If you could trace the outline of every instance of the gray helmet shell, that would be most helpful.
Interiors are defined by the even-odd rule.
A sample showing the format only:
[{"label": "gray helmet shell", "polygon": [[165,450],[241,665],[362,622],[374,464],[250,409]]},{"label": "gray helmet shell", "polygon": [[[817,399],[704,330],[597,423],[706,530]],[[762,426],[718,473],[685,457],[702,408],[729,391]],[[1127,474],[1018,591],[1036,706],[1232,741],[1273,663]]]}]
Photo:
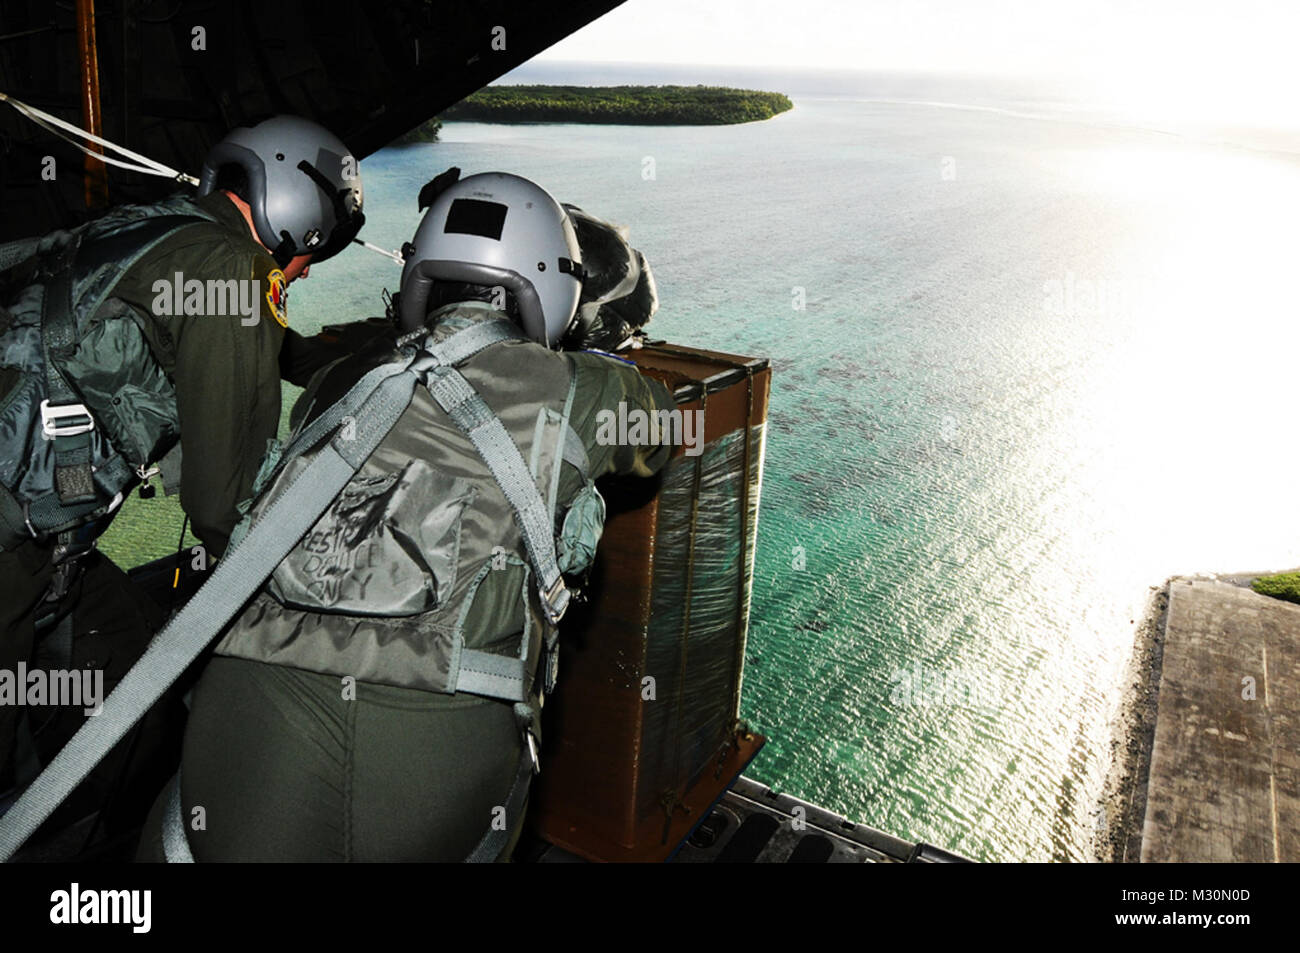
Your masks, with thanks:
[{"label": "gray helmet shell", "polygon": [[515,296],[524,332],[533,340],[549,347],[557,344],[574,319],[583,284],[581,251],[572,223],[562,206],[544,189],[528,179],[508,173],[490,172],[464,178],[441,193],[424,217],[408,250],[402,278],[400,317],[403,330],[416,330],[424,325],[433,281],[461,282],[490,287],[502,286]]},{"label": "gray helmet shell", "polygon": [[251,218],[259,239],[283,267],[293,256],[312,253],[314,262],[325,260],[345,248],[363,224],[363,193],[359,165],[342,141],[315,122],[293,116],[277,116],[250,127],[237,127],[209,151],[201,173],[199,195],[213,192],[222,166],[237,165],[246,173]]}]

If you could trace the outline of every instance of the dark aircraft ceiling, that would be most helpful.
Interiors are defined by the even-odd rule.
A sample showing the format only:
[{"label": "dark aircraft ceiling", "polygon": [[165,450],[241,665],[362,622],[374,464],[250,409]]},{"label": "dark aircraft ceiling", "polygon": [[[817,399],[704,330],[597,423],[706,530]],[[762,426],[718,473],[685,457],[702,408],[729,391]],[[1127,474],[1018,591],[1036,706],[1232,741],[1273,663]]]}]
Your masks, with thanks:
[{"label": "dark aircraft ceiling", "polygon": [[[337,133],[362,158],[618,5],[623,0],[366,0],[98,0],[94,4],[104,137],[185,172],[197,175],[206,150],[230,128],[283,111],[311,117]],[[0,103],[0,210],[0,240],[37,234],[87,218],[83,155]],[[0,4],[0,91],[75,124],[83,125],[75,0],[3,0]],[[114,203],[156,198],[177,187],[167,180],[109,168],[109,195]],[[45,156],[56,157],[54,182],[41,178]]]}]

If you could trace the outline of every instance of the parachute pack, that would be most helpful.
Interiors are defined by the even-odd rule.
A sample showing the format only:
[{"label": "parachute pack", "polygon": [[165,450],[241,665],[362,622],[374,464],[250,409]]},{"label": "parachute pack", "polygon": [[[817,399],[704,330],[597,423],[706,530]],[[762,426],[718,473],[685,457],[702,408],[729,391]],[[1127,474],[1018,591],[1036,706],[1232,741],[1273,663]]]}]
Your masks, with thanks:
[{"label": "parachute pack", "polygon": [[178,443],[179,425],[174,388],[148,346],[140,322],[144,319],[113,293],[116,284],[142,256],[181,228],[213,220],[186,197],[178,196],[158,203],[120,207],[86,225],[0,246],[0,550],[106,520],[148,469]]}]

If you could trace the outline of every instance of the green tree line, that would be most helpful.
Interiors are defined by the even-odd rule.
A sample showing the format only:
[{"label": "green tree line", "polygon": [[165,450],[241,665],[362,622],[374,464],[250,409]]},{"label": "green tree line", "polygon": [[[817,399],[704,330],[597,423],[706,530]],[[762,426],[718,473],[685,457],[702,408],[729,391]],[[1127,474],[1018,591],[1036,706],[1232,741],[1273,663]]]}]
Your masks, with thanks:
[{"label": "green tree line", "polygon": [[441,118],[448,120],[511,122],[550,122],[648,124],[724,124],[765,120],[792,108],[791,100],[781,93],[708,86],[631,86],[597,87],[512,85],[486,87],[443,112]]},{"label": "green tree line", "polygon": [[794,107],[789,98],[782,93],[707,86],[633,86],[591,87],[536,85],[507,85],[485,87],[395,140],[395,144],[437,141],[442,120],[518,123],[585,123],[667,125],[703,125],[743,123],[768,119]]}]

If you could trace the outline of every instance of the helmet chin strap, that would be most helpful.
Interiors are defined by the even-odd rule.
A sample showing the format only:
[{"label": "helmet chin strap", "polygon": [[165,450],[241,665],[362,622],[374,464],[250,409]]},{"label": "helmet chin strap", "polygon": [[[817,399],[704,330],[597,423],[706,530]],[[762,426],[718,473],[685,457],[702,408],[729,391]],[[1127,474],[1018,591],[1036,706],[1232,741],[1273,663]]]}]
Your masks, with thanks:
[{"label": "helmet chin strap", "polygon": [[[357,209],[350,208],[346,197],[354,191],[349,188],[334,188],[333,184],[319,169],[304,158],[298,162],[297,168],[309,177],[325,194],[333,207],[335,222],[329,241],[325,242],[326,246],[336,245],[334,232],[338,230],[350,230],[352,239],[364,224],[365,219],[364,214]],[[331,254],[335,253],[342,248],[336,246]],[[314,245],[310,250],[316,250]]]},{"label": "helmet chin strap", "polygon": [[246,201],[238,195],[227,189],[222,192],[236,207],[242,215],[250,231],[251,236],[268,251],[280,269],[284,269],[293,258],[296,250],[296,246],[287,230],[280,231],[281,241],[274,247],[269,246],[264,239],[253,219],[250,207]]},{"label": "helmet chin strap", "polygon": [[[355,221],[358,229],[364,222],[364,215],[349,208],[346,199],[351,190],[346,188],[334,189],[328,178],[309,162],[304,159],[298,163],[297,168],[309,177],[326,195],[332,203],[335,215],[335,229],[346,228]],[[281,229],[280,234],[281,241],[273,248],[267,247],[280,269],[284,269],[297,254],[305,254],[317,251],[322,247],[318,241],[317,246],[300,251],[296,242],[287,230]],[[391,258],[397,256],[376,248],[379,253]],[[354,237],[350,241],[374,248]]]},{"label": "helmet chin strap", "polygon": [[295,255],[296,245],[287,230],[282,230],[280,234],[282,239],[275,249],[269,250],[280,269],[286,268]]}]

